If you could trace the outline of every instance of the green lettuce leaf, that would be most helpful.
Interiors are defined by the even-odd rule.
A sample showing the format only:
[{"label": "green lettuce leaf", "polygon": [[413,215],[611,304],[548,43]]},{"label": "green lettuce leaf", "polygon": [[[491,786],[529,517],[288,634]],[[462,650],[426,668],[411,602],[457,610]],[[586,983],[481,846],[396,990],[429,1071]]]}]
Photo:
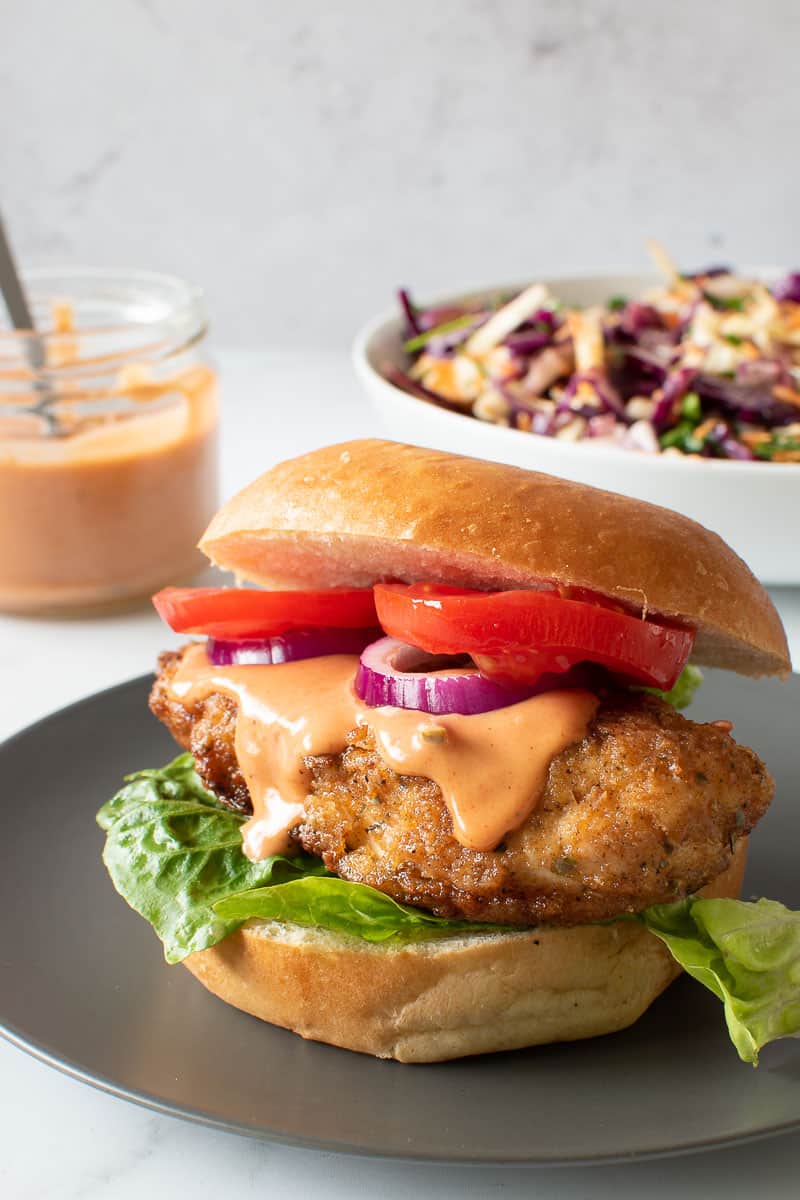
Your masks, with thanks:
[{"label": "green lettuce leaf", "polygon": [[402,905],[376,889],[333,876],[321,877],[308,876],[273,887],[255,889],[218,901],[213,907],[220,916],[241,922],[252,917],[317,927],[354,936],[371,943],[403,943],[465,932],[494,932],[500,927],[440,918],[423,910]]},{"label": "green lettuce leaf", "polygon": [[722,1001],[730,1037],[742,1060],[757,1065],[759,1050],[769,1042],[785,1036],[800,1036],[800,912],[792,912],[778,902],[763,898],[755,902],[726,899],[691,898],[680,902],[650,908],[640,915],[648,929],[663,941],[677,962],[694,978],[707,987]]},{"label": "green lettuce leaf", "polygon": [[162,941],[167,962],[174,963],[223,939],[252,916],[315,925],[372,941],[409,941],[472,930],[485,932],[491,927],[441,919],[423,911],[404,907],[374,889],[333,877],[319,859],[303,853],[291,858],[277,856],[252,864],[241,851],[241,826],[246,818],[229,810],[202,786],[190,754],[184,754],[162,769],[142,771],[128,777],[125,786],[98,812],[97,822],[107,835],[103,859],[119,895],[150,923]]},{"label": "green lettuce leaf", "polygon": [[242,854],[240,829],[245,818],[225,808],[203,787],[196,773],[191,755],[184,754],[160,770],[142,771],[128,777],[125,786],[98,812],[97,822],[107,834],[103,859],[116,888],[123,898],[151,924],[163,942],[166,961],[174,963],[219,941],[241,925],[241,919],[226,918],[214,911],[215,901],[242,890],[278,884],[297,877],[327,873],[320,860],[303,854],[293,858],[278,856],[253,864]]},{"label": "green lettuce leaf", "polygon": [[[163,769],[138,772],[100,811],[96,820],[107,835],[103,859],[118,891],[153,927],[163,943],[167,961],[176,962],[223,939],[252,917],[320,927],[375,943],[404,943],[468,932],[490,933],[498,927],[437,918],[426,911],[401,905],[377,890],[332,876],[319,859],[303,854],[290,858],[278,855],[254,865],[241,851],[241,826],[245,818],[225,808],[202,786],[190,755],[182,755]],[[760,1047],[782,1036],[800,1036],[800,915],[767,898],[754,902],[692,898],[672,904],[652,907],[636,917],[666,945],[678,963],[722,1001],[730,1036],[741,1058],[756,1064]]]},{"label": "green lettuce leaf", "polygon": [[683,709],[689,706],[703,681],[703,675],[699,668],[690,663],[685,666],[673,688],[669,692],[653,688],[642,688],[641,690],[659,697],[677,709]]}]

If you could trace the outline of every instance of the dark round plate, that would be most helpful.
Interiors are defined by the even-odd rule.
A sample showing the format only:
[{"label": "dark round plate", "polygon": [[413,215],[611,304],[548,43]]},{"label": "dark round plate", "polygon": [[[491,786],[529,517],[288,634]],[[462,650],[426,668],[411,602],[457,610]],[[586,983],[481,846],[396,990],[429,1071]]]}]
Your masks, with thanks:
[{"label": "dark round plate", "polygon": [[[0,746],[3,793],[0,837],[0,1025],[8,1038],[41,1059],[91,1084],[158,1110],[255,1136],[329,1150],[415,1160],[504,1164],[574,1164],[691,1152],[800,1127],[800,1046],[789,1040],[766,1048],[758,1071],[740,1062],[727,1037],[720,1006],[701,986],[685,978],[674,984],[633,1029],[605,1038],[434,1065],[400,1065],[309,1042],[248,1017],[214,999],[182,968],[166,966],[152,930],[116,895],[100,861],[102,838],[93,815],[129,770],[168,762],[175,746],[146,709],[147,678],[108,690],[52,715]],[[777,778],[777,798],[753,840],[745,894],[765,894],[800,908],[800,884],[796,863],[800,826],[797,792],[800,758],[800,679],[781,685],[710,672],[692,716],[732,718],[739,741],[755,746]]]}]

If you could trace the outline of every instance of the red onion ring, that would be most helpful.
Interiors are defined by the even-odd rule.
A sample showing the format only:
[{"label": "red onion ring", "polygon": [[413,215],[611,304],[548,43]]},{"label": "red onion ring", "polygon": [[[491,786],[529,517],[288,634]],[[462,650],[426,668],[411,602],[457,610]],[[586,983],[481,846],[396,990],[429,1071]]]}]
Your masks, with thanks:
[{"label": "red onion ring", "polygon": [[[360,699],[370,707],[390,706],[441,715],[451,714],[472,715],[491,711],[517,703],[541,691],[541,686],[499,684],[486,678],[476,670],[463,671],[454,665],[461,660],[453,659],[453,674],[439,674],[443,658],[433,656],[418,648],[390,637],[385,637],[364,648],[355,680],[355,690]],[[429,672],[414,670],[430,663]]]},{"label": "red onion ring", "polygon": [[382,631],[373,629],[312,628],[287,631],[281,634],[259,639],[221,640],[209,638],[206,647],[208,659],[214,666],[251,665],[275,665],[315,657],[343,654],[357,655]]}]

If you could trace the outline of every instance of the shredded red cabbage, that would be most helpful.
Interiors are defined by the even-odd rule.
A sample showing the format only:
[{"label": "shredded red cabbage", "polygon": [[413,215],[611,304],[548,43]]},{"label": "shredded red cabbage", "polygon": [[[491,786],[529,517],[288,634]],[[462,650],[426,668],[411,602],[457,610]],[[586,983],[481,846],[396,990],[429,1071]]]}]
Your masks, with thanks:
[{"label": "shredded red cabbage", "polygon": [[531,330],[529,331],[521,331],[507,336],[504,343],[512,351],[519,354],[531,354],[551,343],[552,339],[551,333],[539,330]]},{"label": "shredded red cabbage", "polygon": [[773,286],[773,294],[779,301],[791,301],[795,303],[800,303],[800,272],[790,272],[783,279]]},{"label": "shredded red cabbage", "polygon": [[407,289],[403,288],[398,290],[398,298],[406,320],[407,328],[407,337],[412,336],[419,335],[422,331],[417,319],[416,310],[409,293]]},{"label": "shredded red cabbage", "polygon": [[739,370],[733,380],[707,374],[699,374],[693,386],[702,399],[717,405],[725,412],[751,423],[781,426],[797,421],[800,414],[800,407],[776,397],[772,392],[778,381],[774,368],[780,364],[754,363],[745,364],[747,371]]},{"label": "shredded red cabbage", "polygon": [[408,374],[389,364],[384,371],[385,377],[405,391],[421,399],[454,412],[463,412],[463,406],[455,403],[425,387],[411,378]]},{"label": "shredded red cabbage", "polygon": [[669,377],[665,383],[662,393],[656,404],[650,419],[657,433],[661,433],[674,423],[680,403],[691,389],[698,373],[695,368],[681,368]]},{"label": "shredded red cabbage", "polygon": [[706,278],[712,278],[731,274],[733,269],[728,266],[722,265],[713,265],[694,272],[685,274],[685,278],[691,280],[700,280]]},{"label": "shredded red cabbage", "polygon": [[577,396],[581,383],[589,384],[592,392],[600,402],[600,409],[612,413],[627,425],[628,421],[623,401],[616,389],[600,370],[592,370],[573,374],[564,392],[564,399],[571,411],[583,413],[586,408],[589,416],[597,415],[598,407],[590,404],[577,407],[569,403]]}]

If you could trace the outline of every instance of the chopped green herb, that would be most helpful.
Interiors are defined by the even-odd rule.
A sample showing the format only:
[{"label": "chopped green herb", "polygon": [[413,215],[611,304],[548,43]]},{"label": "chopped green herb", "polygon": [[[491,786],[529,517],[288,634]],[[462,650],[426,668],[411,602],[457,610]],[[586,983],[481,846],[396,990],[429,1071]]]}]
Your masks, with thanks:
[{"label": "chopped green herb", "polygon": [[475,322],[476,313],[466,313],[461,316],[445,322],[408,340],[404,344],[405,351],[411,353],[423,349],[432,338],[467,327]]},{"label": "chopped green herb", "polygon": [[720,311],[725,311],[744,312],[745,302],[742,297],[723,297],[717,296],[707,290],[703,290],[703,297],[711,306]]},{"label": "chopped green herb", "polygon": [[695,392],[689,392],[684,398],[681,405],[681,415],[694,425],[698,425],[702,418],[702,405],[699,395]]},{"label": "chopped green herb", "polygon": [[625,308],[628,302],[627,297],[620,295],[615,295],[608,300],[608,309],[613,312],[618,312]]},{"label": "chopped green herb", "polygon": [[768,441],[755,444],[752,448],[756,457],[767,460],[771,459],[779,452],[800,452],[800,439],[776,435]]},{"label": "chopped green herb", "polygon": [[703,442],[694,436],[694,422],[684,419],[672,429],[660,435],[659,442],[662,449],[676,448],[685,453],[700,453],[703,448]]},{"label": "chopped green herb", "polygon": [[741,346],[744,342],[744,338],[734,333],[727,333],[722,336],[727,342],[734,346]]}]

